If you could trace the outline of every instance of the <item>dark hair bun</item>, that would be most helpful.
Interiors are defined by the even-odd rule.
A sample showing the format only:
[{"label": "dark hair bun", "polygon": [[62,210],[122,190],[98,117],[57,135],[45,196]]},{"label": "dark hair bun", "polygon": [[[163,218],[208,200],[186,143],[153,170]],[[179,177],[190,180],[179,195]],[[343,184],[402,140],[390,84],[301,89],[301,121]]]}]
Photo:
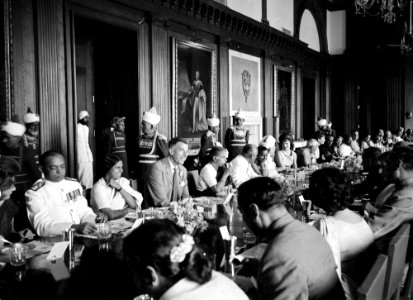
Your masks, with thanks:
[{"label": "dark hair bun", "polygon": [[188,258],[184,261],[187,263],[185,267],[185,274],[187,278],[200,284],[205,283],[209,281],[212,275],[212,265],[204,253],[198,248],[195,245],[194,248],[191,252],[187,254]]}]

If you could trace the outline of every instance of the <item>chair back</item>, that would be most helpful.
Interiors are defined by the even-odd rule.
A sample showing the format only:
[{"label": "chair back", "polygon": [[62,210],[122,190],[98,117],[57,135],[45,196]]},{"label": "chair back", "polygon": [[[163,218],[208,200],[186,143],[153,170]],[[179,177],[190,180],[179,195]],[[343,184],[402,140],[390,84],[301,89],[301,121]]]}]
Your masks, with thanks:
[{"label": "chair back", "polygon": [[360,286],[357,291],[358,296],[358,300],[376,300],[383,299],[385,282],[387,267],[387,262],[388,260],[386,255],[380,254],[377,257],[375,262],[364,280]]},{"label": "chair back", "polygon": [[193,171],[188,171],[187,179],[188,183],[188,190],[190,195],[192,196],[196,196],[197,194],[197,183],[199,179],[199,175],[198,170],[191,170]]},{"label": "chair back", "polygon": [[389,244],[387,253],[388,257],[388,266],[386,274],[386,278],[385,293],[383,299],[387,300],[391,298],[394,294],[396,296],[392,299],[399,299],[400,290],[402,283],[404,272],[404,267],[406,259],[407,250],[409,237],[410,233],[410,224],[403,224],[396,232],[396,233],[391,239]]},{"label": "chair back", "polygon": [[407,254],[407,258],[406,258],[409,265],[408,267],[408,271],[403,286],[403,290],[401,294],[401,299],[406,300],[408,300],[413,299],[413,237],[412,239],[413,231],[413,225],[412,227],[413,222],[410,222],[410,231],[409,244]]}]

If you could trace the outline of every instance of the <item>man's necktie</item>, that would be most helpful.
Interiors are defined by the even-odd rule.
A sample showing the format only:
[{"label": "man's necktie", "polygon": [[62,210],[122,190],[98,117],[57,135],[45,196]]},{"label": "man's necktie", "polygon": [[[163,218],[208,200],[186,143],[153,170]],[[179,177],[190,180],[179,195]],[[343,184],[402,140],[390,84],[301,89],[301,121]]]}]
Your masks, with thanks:
[{"label": "man's necktie", "polygon": [[173,179],[172,190],[172,194],[171,201],[177,201],[179,198],[179,171],[178,167],[175,167],[174,170]]}]

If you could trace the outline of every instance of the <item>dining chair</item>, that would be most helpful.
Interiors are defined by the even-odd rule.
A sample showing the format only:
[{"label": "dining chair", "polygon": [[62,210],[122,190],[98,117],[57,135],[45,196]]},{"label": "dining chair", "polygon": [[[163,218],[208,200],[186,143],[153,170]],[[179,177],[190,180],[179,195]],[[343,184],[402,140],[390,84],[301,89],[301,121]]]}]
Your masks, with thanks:
[{"label": "dining chair", "polygon": [[404,284],[400,299],[401,298],[403,300],[408,300],[413,299],[413,256],[409,264],[407,275]]},{"label": "dining chair", "polygon": [[189,193],[191,196],[195,196],[197,194],[197,190],[196,188],[199,177],[199,175],[198,170],[191,170],[193,171],[188,171],[187,175],[188,189]]},{"label": "dining chair", "polygon": [[375,262],[364,280],[360,286],[357,291],[358,296],[358,300],[376,300],[383,299],[385,282],[387,267],[387,263],[388,259],[386,255],[380,254],[377,257]]},{"label": "dining chair", "polygon": [[403,224],[396,232],[396,234],[392,237],[388,246],[387,254],[388,256],[388,265],[386,274],[385,289],[384,295],[383,299],[387,300],[390,299],[396,300],[400,299],[400,294],[404,272],[404,268],[406,259],[407,250],[410,232],[410,224]]},{"label": "dining chair", "polygon": [[408,269],[405,281],[404,282],[401,297],[402,300],[408,300],[413,299],[413,237],[412,239],[413,233],[413,228],[412,226],[413,222],[410,222],[410,231],[409,244],[407,254]]}]

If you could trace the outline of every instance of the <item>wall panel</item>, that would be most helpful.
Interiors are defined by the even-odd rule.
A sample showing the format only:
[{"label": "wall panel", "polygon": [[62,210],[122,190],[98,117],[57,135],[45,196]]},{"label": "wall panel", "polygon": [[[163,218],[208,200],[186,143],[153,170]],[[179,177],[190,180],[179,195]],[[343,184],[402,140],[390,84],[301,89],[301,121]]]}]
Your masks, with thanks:
[{"label": "wall panel", "polygon": [[73,143],[73,141],[67,141],[67,133],[66,126],[67,120],[66,111],[67,113],[65,94],[64,58],[63,35],[63,4],[61,0],[39,0],[37,3],[37,33],[38,55],[38,79],[39,77],[38,95],[40,102],[39,110],[42,118],[41,127],[42,136],[41,141],[41,150],[55,149],[62,151],[66,156],[68,143]]},{"label": "wall panel", "polygon": [[158,127],[161,132],[169,137],[172,135],[172,122],[171,115],[172,117],[171,97],[170,93],[171,89],[170,82],[170,73],[171,67],[169,63],[170,61],[169,57],[170,57],[169,49],[170,41],[168,37],[168,33],[166,29],[159,25],[153,23],[152,28],[152,94],[153,98],[152,105],[156,106],[157,109],[162,118]]}]

